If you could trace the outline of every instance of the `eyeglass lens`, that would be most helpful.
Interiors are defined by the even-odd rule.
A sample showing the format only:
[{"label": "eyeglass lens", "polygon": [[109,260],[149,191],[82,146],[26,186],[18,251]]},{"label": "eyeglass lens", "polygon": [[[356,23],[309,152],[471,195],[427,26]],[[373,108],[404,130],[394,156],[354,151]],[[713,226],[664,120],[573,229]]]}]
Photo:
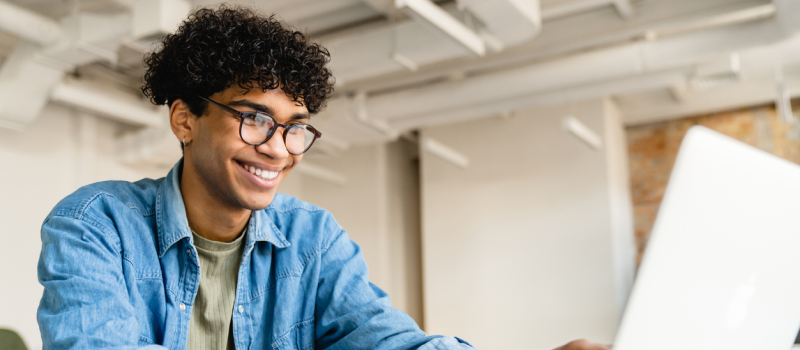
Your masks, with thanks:
[{"label": "eyeglass lens", "polygon": [[[242,121],[241,130],[241,136],[246,143],[255,144],[261,143],[272,135],[276,124],[275,120],[268,116],[258,113],[248,113]],[[289,153],[296,154],[300,154],[305,152],[309,148],[315,137],[314,133],[307,124],[290,124],[284,135],[284,142]]]}]

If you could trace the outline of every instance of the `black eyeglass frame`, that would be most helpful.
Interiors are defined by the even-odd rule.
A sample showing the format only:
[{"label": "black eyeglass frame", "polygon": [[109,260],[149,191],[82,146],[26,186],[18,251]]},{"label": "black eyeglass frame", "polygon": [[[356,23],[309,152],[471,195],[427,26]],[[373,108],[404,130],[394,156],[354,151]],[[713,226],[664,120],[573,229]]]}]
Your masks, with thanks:
[{"label": "black eyeglass frame", "polygon": [[[242,141],[250,145],[258,146],[269,141],[276,132],[279,126],[284,128],[283,136],[284,144],[287,148],[287,152],[293,155],[299,155],[307,152],[318,138],[321,138],[321,132],[312,126],[306,123],[282,124],[278,123],[271,115],[261,111],[253,111],[241,112],[235,109],[199,95],[197,95],[198,98],[211,103],[230,113],[237,115],[240,119],[239,134]],[[269,130],[271,130],[264,140],[258,143],[251,143],[244,139],[242,131],[244,120],[254,114],[262,117],[268,117],[274,122],[273,127]],[[290,128],[301,126],[306,126],[314,134],[314,138],[308,146],[300,153],[292,153],[286,145],[286,135]]]}]

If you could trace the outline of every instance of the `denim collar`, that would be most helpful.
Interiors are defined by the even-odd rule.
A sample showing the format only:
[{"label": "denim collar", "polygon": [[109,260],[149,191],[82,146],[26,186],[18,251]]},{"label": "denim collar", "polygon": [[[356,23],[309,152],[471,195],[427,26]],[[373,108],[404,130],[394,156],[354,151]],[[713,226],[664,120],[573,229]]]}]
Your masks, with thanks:
[{"label": "denim collar", "polygon": [[[179,182],[184,159],[180,159],[159,186],[156,199],[156,217],[158,233],[158,250],[160,259],[170,247],[183,238],[187,238],[191,241],[192,235],[189,227],[184,204],[180,190]],[[278,248],[287,248],[290,244],[283,234],[275,225],[264,210],[252,211],[247,230],[245,251],[249,251],[257,241],[266,241]]]}]

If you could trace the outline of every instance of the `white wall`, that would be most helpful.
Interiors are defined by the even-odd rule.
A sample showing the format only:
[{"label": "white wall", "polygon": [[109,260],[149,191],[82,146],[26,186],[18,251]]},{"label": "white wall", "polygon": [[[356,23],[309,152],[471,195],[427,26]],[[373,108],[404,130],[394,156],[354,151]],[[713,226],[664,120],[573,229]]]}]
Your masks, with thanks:
[{"label": "white wall", "polygon": [[100,180],[136,180],[146,177],[156,178],[166,175],[166,170],[139,171],[117,164],[112,141],[118,132],[117,124],[89,116],[84,116],[53,104],[47,106],[42,115],[23,132],[0,129],[0,238],[4,242],[0,247],[0,327],[17,330],[31,349],[41,349],[41,341],[35,314],[43,290],[37,280],[36,267],[41,246],[40,227],[45,217],[58,201],[83,185]]},{"label": "white wall", "polygon": [[[463,337],[481,349],[549,349],[578,338],[611,343],[621,316],[615,274],[610,192],[608,147],[593,150],[562,129],[561,117],[572,114],[601,136],[625,137],[621,132],[604,132],[608,123],[621,130],[618,118],[606,118],[606,101],[597,100],[569,106],[519,112],[513,118],[474,121],[426,129],[422,135],[444,143],[469,157],[471,163],[468,169],[460,169],[428,153],[421,154],[423,275],[424,279],[424,315],[428,332]],[[605,144],[618,151],[618,140],[606,140]]]}]

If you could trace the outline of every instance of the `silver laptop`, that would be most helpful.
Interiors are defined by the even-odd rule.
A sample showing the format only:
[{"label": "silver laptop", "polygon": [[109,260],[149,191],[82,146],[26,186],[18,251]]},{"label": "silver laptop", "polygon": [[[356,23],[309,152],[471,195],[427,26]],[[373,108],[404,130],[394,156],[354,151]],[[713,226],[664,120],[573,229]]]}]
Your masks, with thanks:
[{"label": "silver laptop", "polygon": [[790,350],[800,327],[800,166],[784,160],[703,127],[696,126],[689,131],[683,142],[614,344],[614,350]]}]

